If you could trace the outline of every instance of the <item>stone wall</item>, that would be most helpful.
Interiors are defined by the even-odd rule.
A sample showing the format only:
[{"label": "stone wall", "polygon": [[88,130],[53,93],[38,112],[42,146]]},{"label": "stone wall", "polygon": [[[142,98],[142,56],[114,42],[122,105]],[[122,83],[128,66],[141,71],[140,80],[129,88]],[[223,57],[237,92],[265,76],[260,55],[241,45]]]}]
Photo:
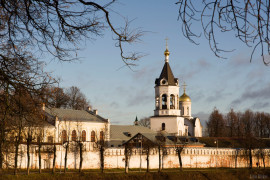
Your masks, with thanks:
[{"label": "stone wall", "polygon": [[[241,167],[249,167],[249,159],[244,150],[239,149],[221,148],[185,148],[181,155],[183,164],[183,168],[203,168],[226,167],[230,168]],[[105,152],[105,168],[124,168],[125,166],[124,148],[108,148]],[[100,164],[99,150],[95,149],[95,144],[88,143],[84,146],[83,159],[83,169],[98,169]],[[175,152],[174,148],[167,148],[162,158],[162,164],[163,168],[179,168],[179,163],[178,157]],[[132,154],[130,157],[129,168],[140,168],[141,163],[142,168],[146,168],[146,155],[140,155],[140,149],[133,149]],[[79,169],[79,152],[71,144],[68,155],[67,169]],[[42,146],[42,168],[52,168],[53,154],[51,151],[52,146]],[[64,168],[65,148],[60,144],[57,148],[56,168]],[[26,168],[27,162],[26,145],[21,145],[18,161],[18,168]],[[159,157],[157,149],[151,149],[150,156],[150,169],[156,169],[159,167]],[[31,150],[30,167],[34,169],[38,169],[38,148],[32,145]],[[257,154],[257,150],[253,150],[253,167],[256,167],[257,161],[262,168],[263,166],[263,158]],[[13,168],[14,160],[14,153],[5,154],[5,164]],[[265,149],[265,163],[266,167],[270,167],[270,149]]]}]

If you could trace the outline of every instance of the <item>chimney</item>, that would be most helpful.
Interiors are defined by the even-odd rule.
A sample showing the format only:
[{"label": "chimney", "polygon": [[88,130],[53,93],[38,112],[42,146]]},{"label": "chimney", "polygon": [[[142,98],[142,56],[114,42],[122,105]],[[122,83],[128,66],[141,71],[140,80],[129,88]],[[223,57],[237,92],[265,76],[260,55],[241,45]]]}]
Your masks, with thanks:
[{"label": "chimney", "polygon": [[98,115],[98,111],[99,110],[95,109],[93,111],[95,115]]},{"label": "chimney", "polygon": [[91,111],[91,106],[89,106],[85,109],[88,111]]}]

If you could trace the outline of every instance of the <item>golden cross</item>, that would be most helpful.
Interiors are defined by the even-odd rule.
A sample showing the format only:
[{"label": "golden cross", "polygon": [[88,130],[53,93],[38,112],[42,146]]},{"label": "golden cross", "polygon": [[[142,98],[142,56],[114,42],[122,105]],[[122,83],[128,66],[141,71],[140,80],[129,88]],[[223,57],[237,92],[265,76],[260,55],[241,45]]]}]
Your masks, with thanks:
[{"label": "golden cross", "polygon": [[184,92],[184,94],[186,90],[186,86],[187,86],[185,82],[184,82],[183,86]]},{"label": "golden cross", "polygon": [[168,39],[169,41],[168,37],[165,38],[166,42],[166,49],[168,49]]}]

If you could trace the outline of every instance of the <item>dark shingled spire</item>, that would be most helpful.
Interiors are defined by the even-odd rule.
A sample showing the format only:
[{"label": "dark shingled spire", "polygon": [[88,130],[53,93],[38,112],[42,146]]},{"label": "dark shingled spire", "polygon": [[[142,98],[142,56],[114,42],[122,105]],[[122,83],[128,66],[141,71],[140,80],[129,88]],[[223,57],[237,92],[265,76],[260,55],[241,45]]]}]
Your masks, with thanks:
[{"label": "dark shingled spire", "polygon": [[172,71],[168,62],[165,62],[164,66],[163,67],[162,71],[159,78],[157,80],[156,78],[155,84],[158,85],[164,85],[166,84],[162,84],[160,81],[163,79],[165,79],[167,81],[166,85],[172,86],[176,86],[177,84],[177,78],[174,78],[174,76],[172,72]]}]

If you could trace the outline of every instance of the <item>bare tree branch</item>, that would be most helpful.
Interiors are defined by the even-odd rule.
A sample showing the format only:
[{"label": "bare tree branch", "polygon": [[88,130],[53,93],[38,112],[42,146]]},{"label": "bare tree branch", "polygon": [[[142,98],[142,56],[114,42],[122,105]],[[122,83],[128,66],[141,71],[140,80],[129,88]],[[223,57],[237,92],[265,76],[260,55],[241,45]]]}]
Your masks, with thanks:
[{"label": "bare tree branch", "polygon": [[192,5],[192,0],[180,0],[175,4],[179,6],[179,14],[178,18],[182,23],[182,31],[184,36],[193,43],[197,45],[196,39],[200,38],[200,33],[196,32],[197,28],[191,25],[197,21],[201,21],[202,30],[205,37],[208,40],[210,48],[217,57],[224,58],[223,53],[230,52],[234,50],[226,50],[219,45],[218,34],[220,32],[233,32],[236,38],[237,38],[249,47],[253,47],[253,51],[251,52],[250,61],[252,61],[254,53],[259,50],[264,64],[267,66],[270,62],[269,58],[265,58],[270,55],[269,28],[270,3],[266,0],[265,1],[257,0],[253,1],[247,0],[242,1],[234,0],[223,1],[221,0],[203,0],[201,3],[197,2]]}]

